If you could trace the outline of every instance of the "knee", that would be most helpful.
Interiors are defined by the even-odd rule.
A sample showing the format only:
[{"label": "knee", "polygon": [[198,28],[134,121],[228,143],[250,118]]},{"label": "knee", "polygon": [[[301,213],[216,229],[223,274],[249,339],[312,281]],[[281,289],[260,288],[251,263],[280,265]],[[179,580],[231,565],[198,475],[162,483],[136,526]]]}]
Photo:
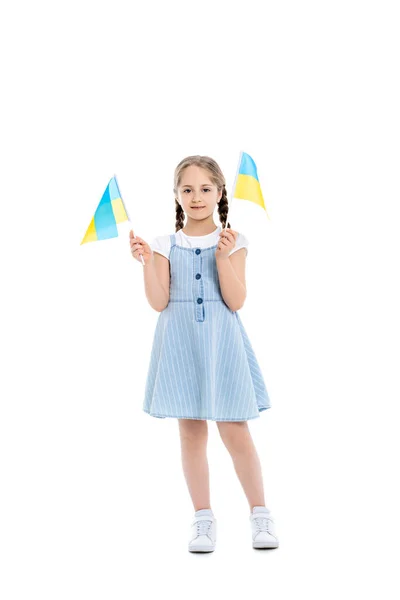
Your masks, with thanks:
[{"label": "knee", "polygon": [[207,441],[208,437],[208,429],[206,420],[184,419],[178,419],[179,424],[180,438],[182,443],[189,444],[196,444]]},{"label": "knee", "polygon": [[226,447],[233,450],[236,448],[240,448],[243,444],[243,437],[248,435],[248,425],[246,421],[230,422],[224,422],[220,421],[222,422],[217,422],[217,425],[219,432],[221,438]]}]

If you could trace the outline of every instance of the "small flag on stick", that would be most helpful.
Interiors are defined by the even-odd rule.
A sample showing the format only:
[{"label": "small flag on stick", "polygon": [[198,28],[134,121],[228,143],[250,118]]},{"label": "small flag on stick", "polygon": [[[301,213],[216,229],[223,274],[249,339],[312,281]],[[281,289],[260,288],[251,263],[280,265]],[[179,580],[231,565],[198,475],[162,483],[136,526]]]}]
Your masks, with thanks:
[{"label": "small flag on stick", "polygon": [[105,190],[84,237],[81,244],[118,237],[118,231],[117,224],[130,220],[121,195],[115,175],[109,182]]},{"label": "small flag on stick", "polygon": [[[81,245],[85,243],[113,238],[119,236],[117,225],[130,219],[121,195],[117,181],[116,175],[114,175],[109,182],[82,241]],[[142,253],[140,256],[142,264],[145,265]]]},{"label": "small flag on stick", "polygon": [[241,152],[237,173],[233,189],[232,198],[247,200],[255,203],[261,206],[267,213],[268,219],[269,216],[266,208],[259,181],[255,162],[250,155],[244,152]]}]

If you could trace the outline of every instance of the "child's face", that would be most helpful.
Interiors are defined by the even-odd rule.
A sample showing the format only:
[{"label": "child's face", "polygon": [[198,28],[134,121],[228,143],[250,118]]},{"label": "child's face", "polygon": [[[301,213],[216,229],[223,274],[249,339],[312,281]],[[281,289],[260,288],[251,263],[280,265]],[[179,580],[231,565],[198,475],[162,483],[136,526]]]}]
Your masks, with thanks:
[{"label": "child's face", "polygon": [[[209,172],[207,170],[194,165],[185,168],[183,172],[178,190],[178,200],[186,214],[192,218],[200,220],[206,218],[211,214],[213,214],[216,204],[220,199],[222,195],[222,191],[219,192],[216,185],[212,183]],[[193,208],[197,206],[202,208]]]}]

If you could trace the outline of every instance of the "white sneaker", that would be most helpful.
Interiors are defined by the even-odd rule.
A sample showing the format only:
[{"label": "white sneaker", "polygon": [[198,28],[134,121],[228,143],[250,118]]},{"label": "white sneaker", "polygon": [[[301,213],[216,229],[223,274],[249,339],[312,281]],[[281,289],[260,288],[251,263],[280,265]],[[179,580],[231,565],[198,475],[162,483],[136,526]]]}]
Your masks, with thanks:
[{"label": "white sneaker", "polygon": [[211,510],[205,509],[201,509],[200,511],[196,511],[194,519],[191,526],[191,535],[188,547],[189,552],[211,552],[215,550],[216,536],[216,520]]},{"label": "white sneaker", "polygon": [[276,548],[280,545],[276,533],[274,520],[271,516],[269,509],[261,506],[257,506],[253,507],[253,511],[249,518],[250,518],[252,529],[253,548]]}]

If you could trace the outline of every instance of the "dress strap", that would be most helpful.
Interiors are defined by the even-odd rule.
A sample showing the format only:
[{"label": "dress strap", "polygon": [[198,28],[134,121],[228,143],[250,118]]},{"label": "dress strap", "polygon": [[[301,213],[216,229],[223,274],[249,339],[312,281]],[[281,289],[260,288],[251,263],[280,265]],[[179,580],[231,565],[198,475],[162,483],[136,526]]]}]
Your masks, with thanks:
[{"label": "dress strap", "polygon": [[176,238],[175,234],[171,234],[170,236],[171,248],[176,245]]}]

